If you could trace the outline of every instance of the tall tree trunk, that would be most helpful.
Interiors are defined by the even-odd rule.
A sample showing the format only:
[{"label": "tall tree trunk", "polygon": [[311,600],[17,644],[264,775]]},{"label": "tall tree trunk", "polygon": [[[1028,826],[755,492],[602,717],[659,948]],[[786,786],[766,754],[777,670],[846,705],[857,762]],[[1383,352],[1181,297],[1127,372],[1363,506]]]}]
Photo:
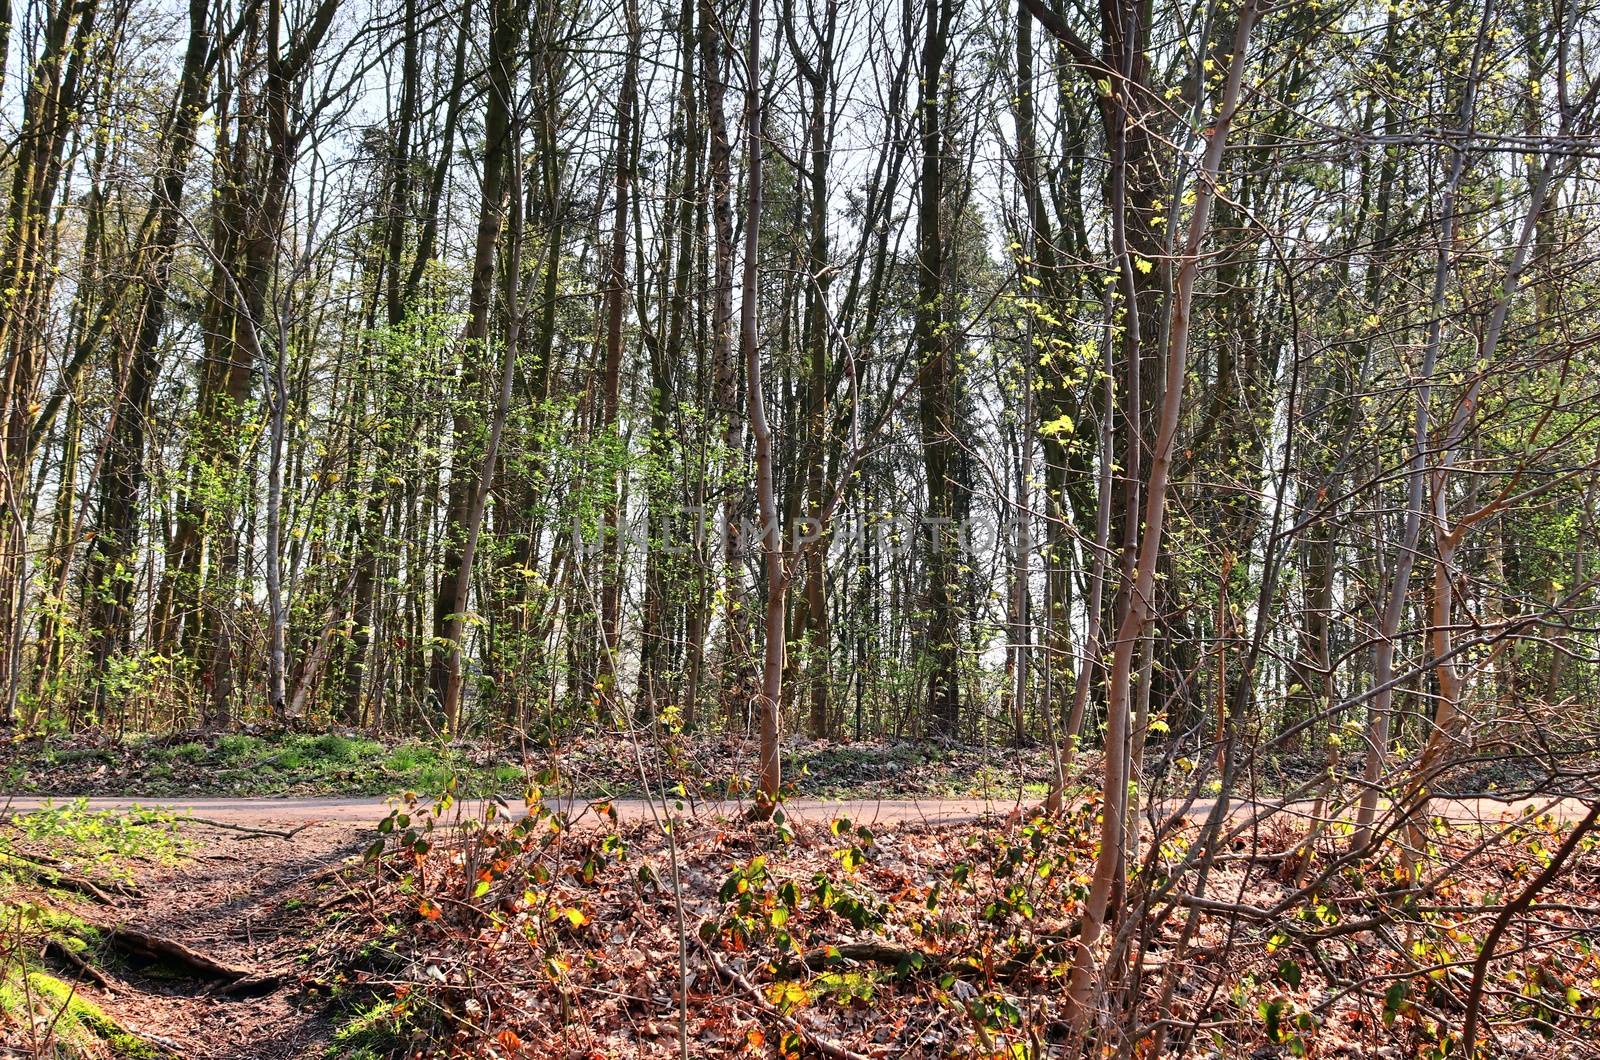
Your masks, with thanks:
[{"label": "tall tree trunk", "polygon": [[445,724],[454,728],[456,721],[450,686],[460,678],[453,668],[464,632],[466,615],[457,607],[472,574],[463,564],[464,539],[472,500],[481,484],[474,477],[479,397],[483,390],[494,282],[494,266],[505,206],[513,89],[522,50],[519,46],[524,11],[515,0],[496,0],[491,8],[490,53],[486,73],[483,181],[468,298],[468,319],[462,334],[463,385],[452,427],[452,473],[448,494],[442,559],[435,597],[430,692]]},{"label": "tall tree trunk", "polygon": [[[510,158],[509,227],[503,268],[504,276],[503,304],[506,322],[498,389],[491,409],[490,426],[481,468],[468,507],[461,558],[462,570],[470,573],[481,533],[488,496],[493,484],[498,455],[511,403],[519,346],[521,315],[519,298],[523,228],[522,167],[520,157],[519,122],[513,112],[510,123]],[[449,678],[443,712],[453,732],[460,732],[462,684],[461,661],[463,646],[459,640],[450,647]],[[456,613],[463,614],[467,611],[470,577],[464,576],[457,581],[457,596],[453,606]],[[508,75],[508,84],[515,85],[514,75]]]},{"label": "tall tree trunk", "polygon": [[810,62],[796,35],[792,0],[787,0],[783,22],[792,55],[811,94],[807,131],[808,146],[807,257],[804,302],[803,342],[806,360],[804,451],[805,529],[795,537],[812,542],[804,554],[804,594],[799,623],[807,693],[810,733],[815,739],[827,737],[830,727],[830,695],[829,672],[831,651],[826,593],[827,528],[822,517],[826,502],[825,467],[830,446],[830,327],[828,298],[832,272],[829,260],[829,171],[830,155],[829,103],[833,77],[837,0],[826,0],[818,35],[816,61]]},{"label": "tall tree trunk", "polygon": [[745,224],[741,287],[740,340],[747,378],[747,407],[755,449],[756,474],[755,485],[761,521],[760,533],[766,580],[763,669],[759,698],[759,773],[755,811],[758,816],[770,816],[776,806],[781,787],[780,720],[785,642],[785,616],[789,575],[785,563],[774,476],[772,434],[767,418],[758,327],[760,226],[763,204],[762,165],[764,146],[760,69],[762,0],[750,0],[744,101],[747,160]]},{"label": "tall tree trunk", "polygon": [[918,418],[927,491],[925,561],[928,608],[927,647],[930,668],[927,689],[928,723],[934,732],[953,735],[960,721],[959,651],[962,638],[958,605],[959,567],[954,538],[959,505],[957,496],[954,357],[946,327],[947,308],[944,284],[946,253],[943,221],[945,182],[942,91],[946,53],[955,0],[925,0],[925,29],[921,61],[921,94],[918,107],[918,134],[921,152],[918,197],[917,301],[913,336],[918,364]]},{"label": "tall tree trunk", "polygon": [[724,103],[727,86],[722,70],[718,20],[709,0],[699,0],[699,38],[710,134],[709,178],[713,235],[714,274],[711,335],[713,352],[714,399],[718,413],[724,418],[721,488],[723,493],[721,534],[725,655],[723,665],[722,704],[725,721],[730,728],[742,727],[754,689],[739,526],[745,508],[743,483],[744,425],[738,398],[740,361],[734,353],[732,300],[734,240],[732,196],[731,145]]},{"label": "tall tree trunk", "polygon": [[[634,0],[624,0],[628,34],[627,51],[617,105],[617,125],[614,153],[613,224],[608,262],[605,304],[605,335],[600,432],[603,439],[615,443],[621,452],[620,396],[628,281],[627,267],[630,196],[635,177],[633,140],[638,77],[640,24]],[[613,471],[607,489],[607,508],[603,525],[601,590],[601,639],[598,674],[599,692],[605,715],[614,721],[625,716],[618,701],[617,670],[621,648],[622,548],[626,476],[620,468]]]},{"label": "tall tree trunk", "polygon": [[[682,563],[673,558],[689,551],[686,545],[672,536],[682,530],[670,509],[670,500],[677,491],[672,488],[672,426],[677,380],[673,367],[685,342],[694,261],[695,201],[698,191],[701,148],[694,70],[696,47],[695,0],[683,0],[680,8],[679,83],[675,141],[683,144],[673,168],[676,178],[671,236],[675,239],[670,280],[662,277],[666,295],[663,309],[667,322],[664,347],[660,341],[651,343],[649,503],[650,544],[646,561],[644,613],[640,641],[639,716],[654,720],[660,699],[670,691],[666,685],[667,657],[673,645],[665,629]],[[695,696],[683,697],[684,725],[694,723]],[[685,475],[690,471],[686,452],[682,464]],[[666,258],[664,239],[663,272]]]},{"label": "tall tree trunk", "polygon": [[[417,0],[406,0],[404,16],[398,122],[389,168],[388,193],[382,199],[385,206],[384,255],[380,268],[384,286],[385,322],[391,333],[399,330],[411,308],[421,274],[404,261],[411,208],[411,175],[413,168],[413,135],[417,120],[421,33]],[[344,653],[340,709],[347,724],[361,722],[363,685],[368,673],[383,529],[395,500],[391,465],[400,435],[395,425],[381,421],[376,431],[376,451],[365,501],[355,528],[357,545],[351,594],[349,641]],[[464,36],[459,44],[446,121],[448,132],[438,168],[447,169],[464,73]],[[371,373],[383,388],[376,399],[383,402],[393,381],[390,352],[384,343],[374,343],[371,355],[376,363]],[[470,4],[463,11],[463,30],[470,17]]]},{"label": "tall tree trunk", "polygon": [[37,397],[44,370],[42,332],[53,273],[46,258],[50,217],[61,182],[70,124],[76,117],[82,72],[96,30],[97,0],[56,0],[44,8],[39,47],[23,94],[21,124],[8,165],[11,171],[4,240],[0,247],[0,346],[6,360],[0,376],[0,630],[7,630],[10,648],[0,654],[0,685],[10,690],[0,703],[0,724],[11,724],[18,681],[27,557],[27,535],[33,499],[27,494]]},{"label": "tall tree trunk", "polygon": [[[177,93],[168,116],[163,139],[167,152],[161,163],[160,176],[143,218],[137,272],[142,278],[136,313],[137,327],[102,472],[94,543],[87,558],[84,579],[90,591],[90,607],[85,619],[90,667],[83,698],[83,712],[91,718],[103,716],[110,663],[127,649],[131,641],[135,549],[140,514],[139,502],[147,476],[144,461],[152,394],[160,366],[160,343],[167,316],[169,275],[178,237],[185,177],[206,92],[212,47],[207,0],[191,0],[189,14],[190,32]],[[109,316],[109,304],[101,312]]]}]

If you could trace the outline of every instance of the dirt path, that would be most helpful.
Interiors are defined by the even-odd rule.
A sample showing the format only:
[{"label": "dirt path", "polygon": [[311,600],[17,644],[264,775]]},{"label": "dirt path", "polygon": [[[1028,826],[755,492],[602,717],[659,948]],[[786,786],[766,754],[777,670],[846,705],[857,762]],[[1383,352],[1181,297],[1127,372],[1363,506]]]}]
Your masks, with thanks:
[{"label": "dirt path", "polygon": [[[123,809],[138,806],[168,810],[199,819],[256,828],[289,829],[308,824],[340,824],[355,827],[376,825],[396,803],[384,798],[307,798],[90,798],[85,801],[91,811]],[[867,825],[968,823],[988,817],[1004,817],[1029,808],[1033,803],[1006,799],[925,799],[790,800],[783,807],[793,820],[824,823],[840,816]],[[1494,822],[1506,815],[1519,816],[1529,805],[1563,820],[1575,820],[1587,813],[1587,805],[1579,799],[1526,798],[1515,800],[1439,797],[1432,802],[1432,813],[1458,821]],[[663,806],[640,799],[616,799],[604,804],[614,808],[621,823],[648,822]],[[690,807],[696,816],[707,818],[742,816],[749,802],[694,802]],[[30,811],[52,801],[58,805],[74,801],[69,797],[26,797],[0,798],[0,814]],[[589,802],[548,800],[546,805],[581,824],[599,819]],[[1314,803],[1305,800],[1285,806],[1282,812],[1291,817],[1309,815]],[[1187,816],[1198,821],[1210,811],[1214,800],[1201,799],[1189,808]],[[1257,803],[1236,802],[1235,817],[1276,805],[1264,800]],[[471,816],[481,812],[482,801],[464,799],[458,810]],[[512,798],[505,803],[514,813],[526,813],[526,803]]]},{"label": "dirt path", "polygon": [[[158,808],[206,820],[251,827],[283,829],[309,823],[335,823],[356,826],[375,826],[396,803],[382,798],[90,798],[85,800],[90,811],[125,809],[135,807]],[[783,805],[787,813],[796,820],[825,822],[843,816],[861,824],[966,823],[987,816],[1003,816],[1017,810],[1017,801],[976,799],[858,800],[794,800]],[[642,799],[610,800],[621,822],[632,824],[651,820],[651,804]],[[34,810],[49,802],[60,805],[76,801],[70,797],[18,797],[7,800],[0,796],[0,815]],[[696,801],[691,806],[698,817],[740,816],[750,803]],[[597,819],[589,802],[546,800],[550,809],[567,813],[577,824]],[[475,814],[481,811],[482,800],[463,800],[459,808],[463,814]],[[509,799],[506,804],[515,813],[526,813],[526,804],[520,799]]]}]

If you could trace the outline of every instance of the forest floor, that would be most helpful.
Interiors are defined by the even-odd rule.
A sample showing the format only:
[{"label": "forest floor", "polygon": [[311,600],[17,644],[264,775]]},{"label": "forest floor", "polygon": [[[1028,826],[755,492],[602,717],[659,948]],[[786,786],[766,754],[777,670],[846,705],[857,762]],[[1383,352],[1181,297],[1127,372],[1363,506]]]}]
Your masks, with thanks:
[{"label": "forest floor", "polygon": [[[386,1054],[559,1058],[664,1057],[1036,1057],[1068,1055],[1062,1001],[1097,837],[1097,800],[1082,798],[1055,821],[1020,816],[882,825],[796,803],[783,821],[752,823],[668,806],[673,826],[610,803],[583,829],[539,805],[528,815],[413,802],[395,808],[376,868],[362,876],[363,900],[400,926],[372,962],[349,971],[346,988],[373,998],[363,1039]],[[1475,990],[1471,955],[1505,901],[1535,879],[1566,831],[1566,814],[1486,801],[1438,806],[1424,878],[1448,864],[1449,876],[1407,888],[1392,848],[1364,865],[1341,864],[1344,831],[1324,832],[1306,861],[1293,816],[1237,823],[1200,896],[1166,889],[1197,833],[1192,822],[1170,829],[1148,854],[1160,892],[1127,961],[1142,984],[1115,1014],[1207,1057],[1454,1057],[1463,1006]],[[1494,1056],[1582,1056],[1600,999],[1593,867],[1547,885],[1540,909],[1517,919],[1483,1002]],[[465,816],[466,828],[436,828]]]},{"label": "forest floor", "polygon": [[316,983],[322,969],[347,956],[322,945],[330,905],[344,889],[338,867],[371,842],[372,824],[319,823],[278,830],[265,818],[252,829],[183,821],[153,810],[105,812],[70,806],[8,816],[0,826],[0,1055],[68,1057],[184,1057],[211,1060],[285,1060],[329,1055],[342,1021],[342,1008],[306,986]]},{"label": "forest floor", "polygon": [[[192,732],[166,736],[32,736],[0,742],[0,791],[39,795],[192,797],[209,796],[389,796],[409,791],[436,793],[453,777],[462,795],[521,794],[532,778],[544,788],[587,799],[644,795],[643,775],[652,790],[682,784],[686,796],[720,799],[746,792],[756,771],[756,746],[751,740],[721,736],[645,738],[588,734],[549,747],[528,741],[385,741],[354,731],[323,732],[246,731],[226,734]],[[1050,756],[1044,747],[968,746],[932,741],[877,740],[844,742],[790,739],[784,747],[785,778],[798,792],[817,798],[1038,798],[1044,794],[1051,772]]]},{"label": "forest floor", "polygon": [[[681,1033],[693,1056],[1017,1056],[1064,1033],[1056,1008],[1096,833],[1097,800],[1083,796],[1056,822],[1030,819],[1017,800],[792,800],[778,823],[747,823],[734,803],[620,800],[526,804],[493,800],[261,799],[161,800],[171,807],[135,808],[133,799],[68,802],[15,798],[0,814],[0,1053],[80,1058],[177,1056],[224,1060],[442,1055],[565,1057],[674,1056]],[[1229,850],[1213,871],[1214,908],[1166,907],[1139,958],[1154,983],[1180,967],[1167,1016],[1227,1042],[1222,1056],[1416,1056],[1460,1008],[1459,972],[1497,897],[1531,879],[1583,804],[1439,800],[1436,843],[1463,868],[1415,921],[1414,894],[1388,896],[1393,858],[1329,877],[1310,906],[1271,910],[1295,890],[1296,860],[1282,857],[1303,831],[1293,812],[1252,823],[1262,804],[1240,806]],[[1514,999],[1503,1041],[1510,1055],[1545,1056],[1600,1012],[1600,961],[1587,943],[1596,932],[1588,872],[1548,896],[1557,920],[1523,925],[1506,968]],[[1160,864],[1181,858],[1203,801],[1162,845]],[[1371,916],[1392,927],[1369,938],[1344,926]],[[1503,841],[1490,861],[1469,854],[1495,832]],[[686,1022],[675,1003],[680,975],[690,987]],[[1319,861],[1338,847],[1330,833]]]},{"label": "forest floor", "polygon": [[[111,742],[13,740],[0,767],[0,1053],[78,1058],[179,1056],[223,1060],[422,1055],[594,1057],[699,1056],[1023,1056],[1062,1038],[1059,1003],[1098,831],[1095,757],[1080,758],[1061,819],[1033,820],[1050,768],[1044,750],[881,742],[850,744],[792,741],[784,752],[792,793],[775,823],[744,819],[756,749],[748,740],[591,738],[517,754],[480,744],[385,744],[356,733],[249,733]],[[1404,1056],[1448,1049],[1449,1013],[1460,1013],[1472,948],[1499,904],[1534,877],[1586,804],[1563,799],[1436,798],[1430,844],[1451,874],[1423,890],[1400,887],[1394,855],[1340,867],[1344,825],[1323,831],[1309,868],[1328,867],[1321,883],[1297,893],[1310,802],[1276,803],[1263,783],[1232,801],[1227,836],[1203,897],[1176,896],[1154,914],[1136,960],[1151,985],[1127,1015],[1220,1042],[1221,1056]],[[1600,878],[1590,866],[1517,924],[1518,942],[1490,999],[1508,1055],[1542,1056],[1600,1016],[1600,912],[1590,893]],[[1146,815],[1145,834],[1163,824],[1155,879],[1184,860],[1212,799],[1161,802]],[[680,979],[688,984],[688,1013],[677,1008]]]}]

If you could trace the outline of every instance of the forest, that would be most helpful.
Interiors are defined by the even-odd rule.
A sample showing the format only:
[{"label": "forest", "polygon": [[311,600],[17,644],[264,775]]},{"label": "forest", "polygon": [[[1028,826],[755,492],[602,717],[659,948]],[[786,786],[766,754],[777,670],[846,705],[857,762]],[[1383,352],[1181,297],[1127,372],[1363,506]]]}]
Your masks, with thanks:
[{"label": "forest", "polygon": [[[0,0],[0,1040],[29,1056],[1451,1057],[1593,1055],[1600,991],[1600,9],[1592,0],[619,0]],[[202,984],[181,998],[151,987],[156,960]],[[165,997],[176,1032],[141,1020],[127,996]],[[219,903],[242,887],[262,904],[236,924]],[[204,860],[225,839],[257,876]],[[252,933],[261,916],[287,925],[270,953]]]}]

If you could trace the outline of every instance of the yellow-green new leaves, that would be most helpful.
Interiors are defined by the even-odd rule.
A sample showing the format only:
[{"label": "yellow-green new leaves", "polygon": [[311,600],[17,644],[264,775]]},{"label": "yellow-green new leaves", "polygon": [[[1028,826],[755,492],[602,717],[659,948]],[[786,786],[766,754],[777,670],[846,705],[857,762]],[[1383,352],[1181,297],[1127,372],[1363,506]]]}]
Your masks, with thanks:
[{"label": "yellow-green new leaves", "polygon": [[1054,419],[1040,424],[1039,433],[1047,437],[1053,437],[1072,433],[1074,429],[1074,423],[1070,416],[1063,414]]}]

